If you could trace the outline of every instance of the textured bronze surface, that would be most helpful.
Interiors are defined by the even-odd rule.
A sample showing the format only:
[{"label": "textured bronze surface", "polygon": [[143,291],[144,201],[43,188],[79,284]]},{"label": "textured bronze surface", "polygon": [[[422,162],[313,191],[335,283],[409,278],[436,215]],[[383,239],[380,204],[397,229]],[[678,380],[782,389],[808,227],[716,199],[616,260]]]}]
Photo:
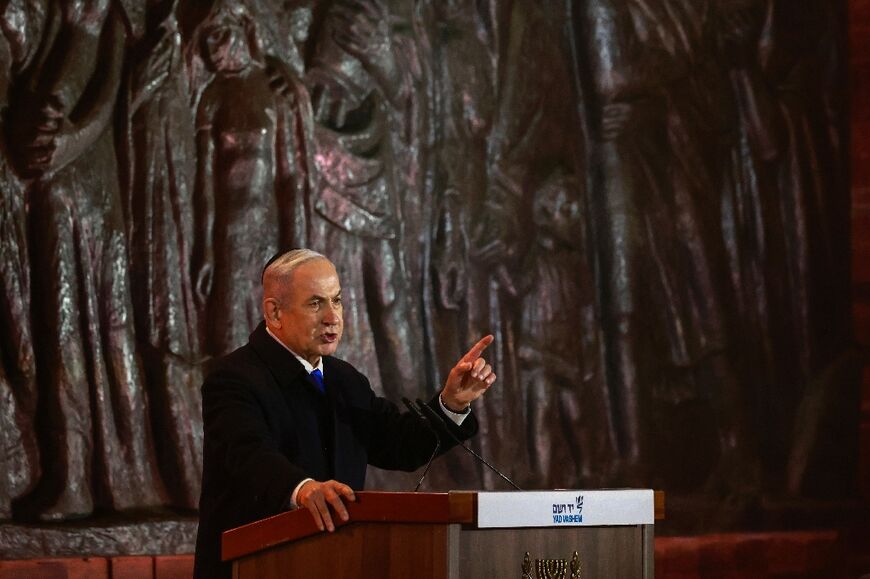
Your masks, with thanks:
[{"label": "textured bronze surface", "polygon": [[[526,488],[643,486],[740,506],[760,496],[841,498],[853,491],[858,398],[855,356],[851,350],[844,63],[845,2],[769,0],[414,0],[148,0],[9,0],[0,16],[0,520],[63,521],[107,511],[197,507],[202,440],[199,385],[210,360],[241,345],[260,316],[260,267],[275,251],[303,245],[325,253],[335,261],[344,284],[346,336],[339,353],[368,375],[381,394],[414,398],[438,389],[453,360],[482,333],[494,333],[493,361],[499,382],[476,408],[482,425],[476,448]],[[493,474],[454,454],[429,475],[431,488],[501,488]],[[373,472],[369,486],[404,489],[404,478]]]}]

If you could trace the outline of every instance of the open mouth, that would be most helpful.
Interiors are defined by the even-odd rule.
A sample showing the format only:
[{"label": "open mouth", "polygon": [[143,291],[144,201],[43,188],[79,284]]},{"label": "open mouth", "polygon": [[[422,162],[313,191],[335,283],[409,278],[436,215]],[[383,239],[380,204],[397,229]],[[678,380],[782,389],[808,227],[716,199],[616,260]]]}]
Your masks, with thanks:
[{"label": "open mouth", "polygon": [[324,333],[321,337],[323,342],[326,343],[334,343],[338,338],[338,334],[336,333]]}]

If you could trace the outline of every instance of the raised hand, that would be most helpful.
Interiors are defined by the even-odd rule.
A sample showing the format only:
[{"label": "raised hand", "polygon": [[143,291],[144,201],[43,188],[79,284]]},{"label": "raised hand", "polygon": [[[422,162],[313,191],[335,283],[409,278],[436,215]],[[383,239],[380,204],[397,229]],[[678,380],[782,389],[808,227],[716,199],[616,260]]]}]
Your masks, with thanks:
[{"label": "raised hand", "polygon": [[401,76],[397,68],[390,30],[390,16],[382,0],[343,0],[337,3],[333,11],[334,24],[333,35],[335,42],[351,55],[358,59],[364,68],[373,78],[387,97],[391,99],[401,91]]},{"label": "raised hand", "polygon": [[373,60],[381,58],[391,50],[389,27],[389,16],[385,6],[378,0],[344,0],[335,7],[334,16],[339,24],[333,33],[336,41],[349,52],[360,59],[366,66],[371,65]]},{"label": "raised hand", "polygon": [[495,381],[496,376],[491,367],[482,356],[483,351],[494,341],[493,335],[487,335],[475,344],[459,361],[450,372],[441,395],[444,404],[450,411],[463,412],[469,404],[484,394]]}]

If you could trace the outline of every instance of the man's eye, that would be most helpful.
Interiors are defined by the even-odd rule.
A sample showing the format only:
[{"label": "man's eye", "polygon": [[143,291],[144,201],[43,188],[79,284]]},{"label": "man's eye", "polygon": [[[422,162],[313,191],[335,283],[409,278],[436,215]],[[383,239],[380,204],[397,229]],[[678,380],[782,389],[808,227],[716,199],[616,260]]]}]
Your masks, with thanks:
[{"label": "man's eye", "polygon": [[313,310],[318,310],[320,306],[320,302],[318,301],[313,301],[309,303],[309,308]]},{"label": "man's eye", "polygon": [[333,304],[336,305],[341,305],[342,301],[342,299],[341,297],[337,297],[333,299]]}]

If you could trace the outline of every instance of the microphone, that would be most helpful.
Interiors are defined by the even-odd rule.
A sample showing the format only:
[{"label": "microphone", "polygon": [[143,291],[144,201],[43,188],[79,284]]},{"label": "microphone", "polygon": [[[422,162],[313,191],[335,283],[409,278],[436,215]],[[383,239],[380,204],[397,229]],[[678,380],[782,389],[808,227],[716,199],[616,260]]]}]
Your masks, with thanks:
[{"label": "microphone", "polygon": [[403,396],[401,399],[402,402],[410,412],[416,416],[419,420],[427,424],[431,431],[432,427],[428,420],[422,413],[417,405],[408,398]]},{"label": "microphone", "polygon": [[432,432],[436,440],[436,444],[427,462],[424,470],[413,491],[414,492],[418,491],[429,470],[434,459],[441,447],[440,438],[433,426],[416,405],[406,397],[402,396],[401,400],[408,410],[413,414],[422,422],[426,425],[428,429]]},{"label": "microphone", "polygon": [[418,406],[433,424],[439,424],[451,439],[477,460],[483,464],[509,484],[516,490],[522,490],[513,481],[474,451],[468,447],[454,435],[450,428],[443,418],[419,398],[416,401]]}]

